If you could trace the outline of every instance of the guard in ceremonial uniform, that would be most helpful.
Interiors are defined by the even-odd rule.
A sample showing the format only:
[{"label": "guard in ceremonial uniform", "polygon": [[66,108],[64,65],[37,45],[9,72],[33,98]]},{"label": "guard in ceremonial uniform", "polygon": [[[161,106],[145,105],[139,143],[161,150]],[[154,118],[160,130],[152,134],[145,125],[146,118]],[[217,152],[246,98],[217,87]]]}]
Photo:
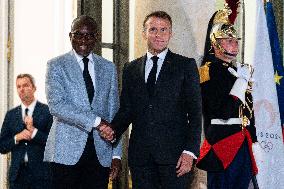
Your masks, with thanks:
[{"label": "guard in ceremonial uniform", "polygon": [[237,63],[236,58],[239,49],[237,33],[233,26],[229,21],[228,16],[230,13],[230,9],[226,8],[216,12],[211,19],[208,26],[207,37],[210,40],[209,47],[205,47],[205,53],[203,65],[199,68],[200,75],[203,105],[204,127],[205,139],[201,148],[199,157],[197,163],[197,167],[207,171],[207,181],[208,189],[247,189],[252,178],[257,172],[257,168],[254,157],[252,148],[252,144],[257,142],[256,130],[255,126],[251,91],[253,69],[248,65]]}]

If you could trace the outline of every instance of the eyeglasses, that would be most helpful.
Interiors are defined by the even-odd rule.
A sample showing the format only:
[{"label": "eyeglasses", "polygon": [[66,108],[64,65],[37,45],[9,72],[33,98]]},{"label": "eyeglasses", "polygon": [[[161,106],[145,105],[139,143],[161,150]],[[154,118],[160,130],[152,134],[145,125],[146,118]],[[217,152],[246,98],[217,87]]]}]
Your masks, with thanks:
[{"label": "eyeglasses", "polygon": [[158,32],[162,35],[169,33],[170,33],[171,29],[170,31],[170,28],[161,28],[159,29],[155,27],[152,27],[148,29],[148,32],[151,34],[158,34]]},{"label": "eyeglasses", "polygon": [[73,34],[74,39],[78,40],[82,40],[84,39],[88,40],[92,40],[96,39],[96,34],[94,33],[85,33],[75,32],[71,32],[72,36]]}]

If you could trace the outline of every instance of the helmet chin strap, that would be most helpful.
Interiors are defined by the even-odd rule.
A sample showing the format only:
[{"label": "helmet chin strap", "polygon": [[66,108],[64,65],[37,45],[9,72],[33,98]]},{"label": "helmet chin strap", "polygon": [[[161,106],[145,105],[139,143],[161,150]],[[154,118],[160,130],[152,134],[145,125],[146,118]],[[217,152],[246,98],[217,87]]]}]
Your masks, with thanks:
[{"label": "helmet chin strap", "polygon": [[224,53],[224,54],[229,56],[236,57],[238,55],[230,53],[226,51],[222,53]]}]

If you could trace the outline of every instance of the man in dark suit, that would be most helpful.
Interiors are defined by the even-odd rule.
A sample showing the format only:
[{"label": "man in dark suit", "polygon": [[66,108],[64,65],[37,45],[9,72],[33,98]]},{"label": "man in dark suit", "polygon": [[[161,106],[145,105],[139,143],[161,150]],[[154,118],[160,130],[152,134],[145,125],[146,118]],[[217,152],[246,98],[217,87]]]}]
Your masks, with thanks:
[{"label": "man in dark suit", "polygon": [[10,189],[45,189],[50,188],[50,170],[48,164],[43,162],[44,149],[48,134],[52,124],[52,117],[49,111],[48,106],[36,100],[34,96],[36,89],[33,77],[28,74],[21,74],[17,76],[16,84],[17,91],[22,103],[18,106],[7,112],[2,127],[0,137],[0,153],[5,154],[11,152],[11,162],[9,170],[9,181]]},{"label": "man in dark suit", "polygon": [[125,65],[123,75],[123,85],[119,110],[111,124],[100,127],[101,135],[108,140],[118,139],[132,122],[132,129],[129,144],[129,163],[134,189],[155,189],[159,188],[168,189],[183,189],[187,188],[188,177],[193,165],[193,159],[195,159],[199,152],[201,129],[201,96],[199,84],[199,77],[197,67],[194,59],[181,56],[170,51],[167,46],[172,35],[172,24],[171,17],[165,12],[161,11],[157,11],[146,16],[143,25],[143,36],[147,43],[148,52],[145,55]]}]

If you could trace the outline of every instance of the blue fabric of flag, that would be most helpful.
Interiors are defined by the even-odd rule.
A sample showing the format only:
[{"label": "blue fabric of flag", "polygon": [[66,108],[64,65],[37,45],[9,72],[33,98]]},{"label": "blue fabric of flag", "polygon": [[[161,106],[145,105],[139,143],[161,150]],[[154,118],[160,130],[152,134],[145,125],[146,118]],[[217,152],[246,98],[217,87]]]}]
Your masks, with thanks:
[{"label": "blue fabric of flag", "polygon": [[274,13],[272,3],[267,1],[266,6],[266,14],[267,24],[269,36],[272,55],[274,69],[277,92],[279,107],[282,129],[283,131],[284,125],[284,74],[283,61],[282,57],[280,44],[278,35],[277,30]]}]

